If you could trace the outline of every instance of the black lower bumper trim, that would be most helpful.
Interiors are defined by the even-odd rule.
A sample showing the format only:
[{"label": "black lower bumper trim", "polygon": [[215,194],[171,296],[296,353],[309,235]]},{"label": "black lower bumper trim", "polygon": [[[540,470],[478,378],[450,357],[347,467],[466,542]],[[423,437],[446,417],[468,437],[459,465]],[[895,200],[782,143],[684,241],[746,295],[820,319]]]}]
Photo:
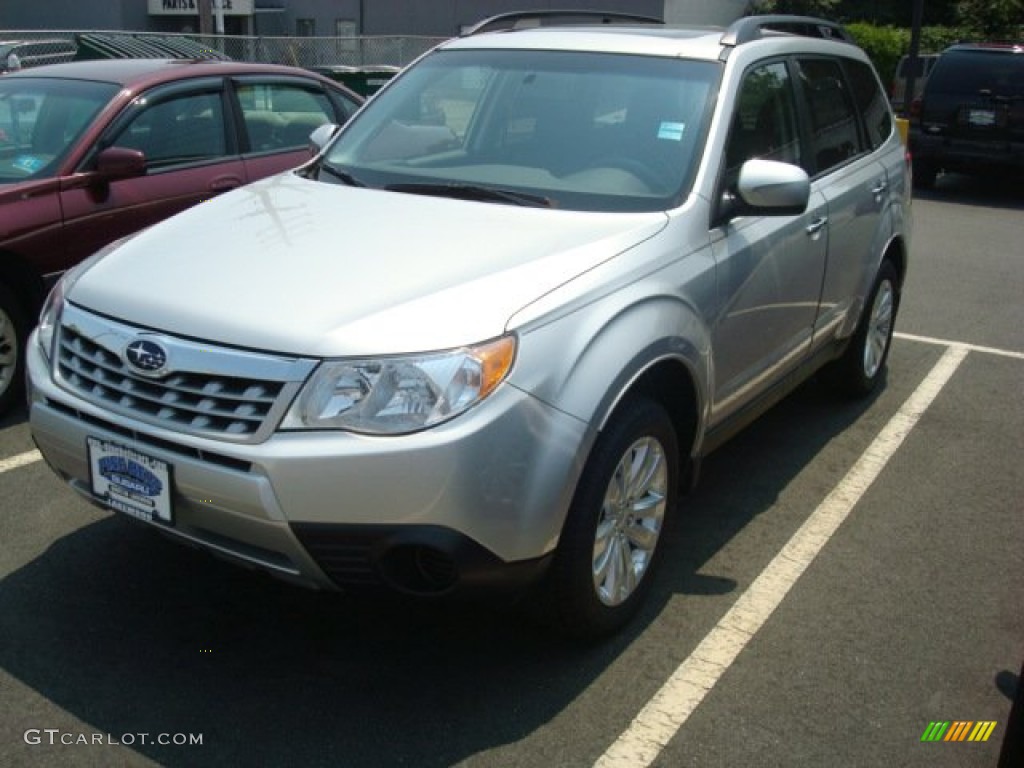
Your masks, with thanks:
[{"label": "black lower bumper trim", "polygon": [[293,523],[291,527],[297,538],[328,577],[342,589],[390,588],[406,594],[428,597],[454,596],[465,597],[497,592],[506,593],[518,591],[536,582],[542,575],[551,559],[550,555],[530,560],[506,562],[472,539],[454,530],[440,526],[368,525]]}]

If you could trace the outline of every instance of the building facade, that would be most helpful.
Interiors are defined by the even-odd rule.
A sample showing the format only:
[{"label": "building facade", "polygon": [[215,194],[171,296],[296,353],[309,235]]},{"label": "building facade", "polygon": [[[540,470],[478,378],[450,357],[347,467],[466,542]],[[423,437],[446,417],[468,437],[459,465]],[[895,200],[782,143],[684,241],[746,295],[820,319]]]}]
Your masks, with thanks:
[{"label": "building facade", "polygon": [[[395,35],[447,37],[488,16],[521,9],[578,9],[627,12],[662,17],[670,23],[725,25],[747,11],[748,0],[328,0],[326,0],[206,0],[212,4],[222,3],[221,14],[226,35],[362,36]],[[201,24],[199,14],[205,0],[36,0],[32,2],[0,1],[0,29],[35,29],[118,30],[174,32],[216,31],[213,14],[208,24]]]}]

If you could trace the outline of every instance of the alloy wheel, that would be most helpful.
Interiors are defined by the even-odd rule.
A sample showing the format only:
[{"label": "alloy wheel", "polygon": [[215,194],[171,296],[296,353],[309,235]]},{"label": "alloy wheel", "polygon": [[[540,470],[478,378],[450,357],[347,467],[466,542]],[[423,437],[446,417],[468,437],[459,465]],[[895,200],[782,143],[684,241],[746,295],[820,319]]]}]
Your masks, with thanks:
[{"label": "alloy wheel", "polygon": [[13,319],[0,307],[0,394],[5,392],[13,385],[19,352],[17,333]]},{"label": "alloy wheel", "polygon": [[610,606],[620,605],[630,597],[642,580],[653,558],[663,524],[667,498],[669,477],[664,449],[658,441],[650,436],[635,441],[621,457],[605,493],[596,530],[593,552],[592,571],[594,587],[601,602]]},{"label": "alloy wheel", "polygon": [[864,344],[863,355],[863,372],[868,379],[873,378],[878,372],[883,363],[891,335],[893,322],[895,297],[893,285],[889,280],[883,280],[877,290],[869,319],[869,324]]}]

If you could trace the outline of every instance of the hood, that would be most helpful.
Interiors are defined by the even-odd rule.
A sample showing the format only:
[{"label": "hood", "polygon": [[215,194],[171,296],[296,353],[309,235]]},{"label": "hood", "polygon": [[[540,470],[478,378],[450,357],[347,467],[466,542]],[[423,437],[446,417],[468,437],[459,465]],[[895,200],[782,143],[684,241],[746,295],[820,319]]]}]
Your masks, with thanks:
[{"label": "hood", "polygon": [[562,211],[431,197],[333,185],[285,173],[239,189],[195,207],[145,231],[101,259],[75,283],[68,298],[77,305],[129,323],[200,340],[288,354],[320,357],[376,355],[444,349],[474,343],[504,334],[510,316],[531,302],[665,227],[664,213],[616,214]]}]

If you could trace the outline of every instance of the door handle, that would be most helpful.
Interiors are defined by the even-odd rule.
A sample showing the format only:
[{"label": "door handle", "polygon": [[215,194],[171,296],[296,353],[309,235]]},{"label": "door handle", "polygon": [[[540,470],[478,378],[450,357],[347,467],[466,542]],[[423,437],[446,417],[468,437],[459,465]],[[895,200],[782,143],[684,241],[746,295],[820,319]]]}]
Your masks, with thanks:
[{"label": "door handle", "polygon": [[227,175],[215,178],[209,182],[209,190],[214,193],[218,193],[230,190],[235,188],[241,186],[242,182],[241,176]]},{"label": "door handle", "polygon": [[876,196],[876,198],[881,196],[887,189],[888,185],[886,181],[879,181],[871,190],[872,194]]},{"label": "door handle", "polygon": [[821,230],[825,227],[828,221],[828,217],[819,217],[810,223],[805,229],[805,230],[808,235],[813,237],[819,234]]}]

